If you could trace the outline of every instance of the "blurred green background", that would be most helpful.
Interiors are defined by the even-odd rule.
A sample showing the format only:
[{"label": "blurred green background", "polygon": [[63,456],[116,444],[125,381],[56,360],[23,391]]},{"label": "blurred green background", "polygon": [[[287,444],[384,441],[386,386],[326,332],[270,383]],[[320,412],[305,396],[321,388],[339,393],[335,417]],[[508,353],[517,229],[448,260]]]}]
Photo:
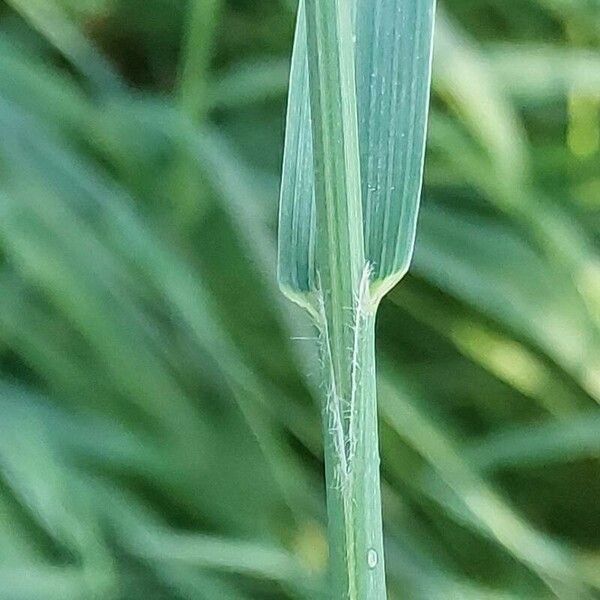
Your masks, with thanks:
[{"label": "blurred green background", "polygon": [[[0,7],[0,600],[316,599],[322,597],[326,552],[317,366],[305,317],[281,296],[275,284],[275,230],[288,66],[294,23],[295,2],[267,0],[7,0]],[[439,5],[425,189],[413,270],[381,306],[378,336],[385,526],[390,599],[600,598],[600,53],[600,4],[595,0],[448,0]]]}]

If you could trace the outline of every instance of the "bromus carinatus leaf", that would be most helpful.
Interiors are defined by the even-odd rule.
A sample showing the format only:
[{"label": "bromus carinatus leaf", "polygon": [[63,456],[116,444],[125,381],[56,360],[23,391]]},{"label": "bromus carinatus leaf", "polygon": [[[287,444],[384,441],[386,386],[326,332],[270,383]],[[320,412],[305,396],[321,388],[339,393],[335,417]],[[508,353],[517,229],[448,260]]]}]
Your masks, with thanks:
[{"label": "bromus carinatus leaf", "polygon": [[281,288],[287,296],[310,312],[319,333],[323,380],[323,425],[325,448],[332,598],[369,599],[386,598],[380,496],[374,343],[376,310],[382,296],[400,280],[408,269],[413,249],[421,186],[430,78],[434,0],[303,0],[300,5],[292,62],[280,207],[278,276]]}]

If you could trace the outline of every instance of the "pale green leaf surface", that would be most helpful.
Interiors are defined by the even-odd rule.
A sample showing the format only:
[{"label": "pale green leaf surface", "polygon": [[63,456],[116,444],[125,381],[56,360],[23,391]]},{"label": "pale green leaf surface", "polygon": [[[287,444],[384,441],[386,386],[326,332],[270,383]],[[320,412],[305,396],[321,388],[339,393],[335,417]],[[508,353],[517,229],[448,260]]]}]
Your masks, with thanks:
[{"label": "pale green leaf surface", "polygon": [[299,14],[291,65],[289,97],[282,178],[279,220],[279,250],[278,273],[280,285],[291,292],[301,293],[311,291],[315,286],[314,260],[315,238],[314,178],[312,137],[310,125],[310,101],[308,91],[308,67],[306,43],[306,23],[302,11]]},{"label": "pale green leaf surface", "polygon": [[[434,5],[432,1],[413,3],[386,0],[382,2],[359,2],[356,6],[355,29],[355,62],[365,257],[372,267],[372,279],[379,282],[390,278],[395,281],[406,271],[412,255],[421,184],[428,99]],[[292,61],[280,209],[279,281],[284,289],[297,294],[314,289],[315,224],[313,159],[305,24],[302,9],[299,17]]]},{"label": "pale green leaf surface", "polygon": [[401,277],[408,268],[413,249],[421,188],[429,91],[434,1],[405,2],[394,0],[385,0],[381,2],[358,2],[356,21],[357,45],[357,80],[362,186],[366,255],[374,270],[373,276],[375,280]]}]

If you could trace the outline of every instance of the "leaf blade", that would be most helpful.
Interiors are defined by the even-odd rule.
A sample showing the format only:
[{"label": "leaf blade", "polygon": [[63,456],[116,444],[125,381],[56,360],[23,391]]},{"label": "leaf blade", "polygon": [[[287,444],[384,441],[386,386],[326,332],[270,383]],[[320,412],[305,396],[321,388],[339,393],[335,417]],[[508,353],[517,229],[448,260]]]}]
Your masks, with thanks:
[{"label": "leaf blade", "polygon": [[[399,0],[358,0],[354,5],[355,63],[363,225],[365,256],[372,268],[372,280],[377,282],[377,293],[380,297],[404,275],[412,258],[421,189],[430,84],[433,27],[435,2],[404,3]],[[306,27],[301,4],[292,59],[280,203],[278,280],[285,293],[303,305],[302,296],[315,289],[315,230],[314,175],[306,32]]]},{"label": "leaf blade", "polygon": [[363,201],[366,255],[373,268],[373,280],[393,279],[383,286],[383,294],[408,271],[413,251],[422,181],[430,81],[434,9],[434,2],[430,0],[422,2],[402,2],[398,0],[383,0],[379,2],[358,2],[356,23],[357,45],[357,81]]}]

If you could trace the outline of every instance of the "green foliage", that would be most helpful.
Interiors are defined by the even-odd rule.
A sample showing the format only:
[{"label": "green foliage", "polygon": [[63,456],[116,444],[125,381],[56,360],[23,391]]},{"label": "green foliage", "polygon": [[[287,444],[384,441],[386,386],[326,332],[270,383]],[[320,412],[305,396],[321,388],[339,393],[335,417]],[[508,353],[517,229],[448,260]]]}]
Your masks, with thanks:
[{"label": "green foliage", "polygon": [[[289,339],[304,336],[303,316],[281,298],[276,283],[275,232],[287,75],[296,8],[292,2],[224,1],[206,38],[189,48],[191,6],[163,1],[49,2],[10,0],[1,9],[0,66],[0,600],[320,598],[326,555],[317,374],[304,378],[313,343]],[[596,430],[600,392],[600,343],[598,126],[599,19],[594,3],[535,0],[473,2],[446,0],[438,12],[431,116],[423,202],[412,271],[382,304],[377,336],[381,355],[382,479],[389,598],[594,598],[600,589],[600,470]],[[182,106],[185,56],[211,66],[184,84],[207,95],[191,107]]]}]

